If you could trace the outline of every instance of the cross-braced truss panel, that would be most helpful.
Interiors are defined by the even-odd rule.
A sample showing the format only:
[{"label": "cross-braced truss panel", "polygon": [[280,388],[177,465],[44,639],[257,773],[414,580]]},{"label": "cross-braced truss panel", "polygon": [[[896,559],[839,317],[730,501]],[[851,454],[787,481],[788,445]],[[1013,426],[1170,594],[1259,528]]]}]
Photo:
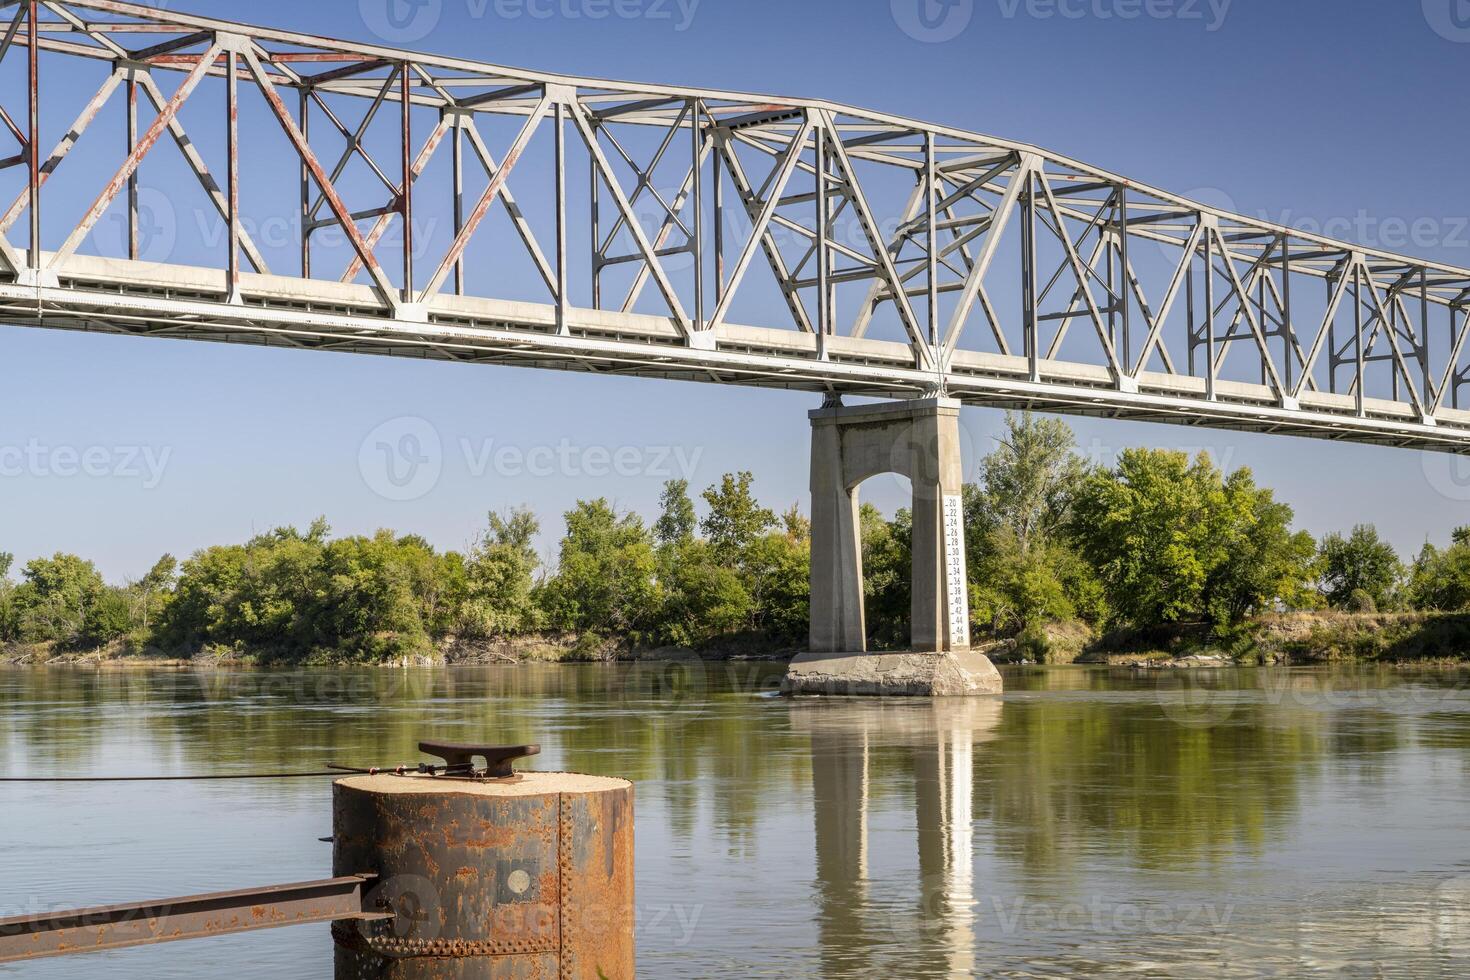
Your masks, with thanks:
[{"label": "cross-braced truss panel", "polygon": [[1470,445],[1468,271],[1322,238],[1217,210],[1026,145],[824,102],[550,75],[236,24],[107,0],[0,1],[0,299],[11,323],[893,396],[945,391],[967,401],[1464,451]]}]

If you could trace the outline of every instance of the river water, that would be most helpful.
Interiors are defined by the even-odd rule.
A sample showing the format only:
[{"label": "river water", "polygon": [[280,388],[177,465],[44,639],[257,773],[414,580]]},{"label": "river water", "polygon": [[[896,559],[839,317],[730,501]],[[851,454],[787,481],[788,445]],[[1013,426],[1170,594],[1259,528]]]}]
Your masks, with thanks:
[{"label": "river water", "polygon": [[[325,761],[370,765],[416,760],[418,739],[542,744],[534,765],[635,779],[640,976],[653,977],[1251,976],[1470,976],[1470,672],[1260,670],[1146,674],[1110,669],[1034,668],[1008,671],[1005,698],[950,701],[789,700],[774,696],[782,669],[769,665],[686,664],[391,671],[255,672],[13,670],[0,673],[0,752],[8,775],[203,773],[315,769]],[[330,874],[330,781],[309,781],[0,786],[0,915],[326,877]],[[38,978],[331,977],[332,943],[322,925],[32,963],[0,972]]]}]

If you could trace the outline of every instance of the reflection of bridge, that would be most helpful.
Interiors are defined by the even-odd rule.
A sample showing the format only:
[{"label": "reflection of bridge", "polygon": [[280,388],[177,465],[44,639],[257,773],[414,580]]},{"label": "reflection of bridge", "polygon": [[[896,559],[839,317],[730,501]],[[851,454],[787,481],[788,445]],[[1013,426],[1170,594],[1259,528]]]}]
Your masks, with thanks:
[{"label": "reflection of bridge", "polygon": [[[976,969],[977,891],[974,872],[973,805],[975,747],[994,739],[1004,706],[990,699],[942,699],[931,702],[843,703],[797,701],[791,708],[793,729],[810,733],[821,949],[828,975],[884,974],[878,967],[885,956],[898,953],[904,961],[903,971],[914,976],[974,976]],[[917,896],[907,876],[888,882],[872,865],[892,862],[898,855],[873,855],[869,840],[872,756],[877,750],[906,754],[911,773],[918,856]],[[895,887],[909,908],[883,907],[874,892]]]},{"label": "reflection of bridge", "polygon": [[[0,215],[0,311],[9,323],[891,396],[945,391],[963,401],[1461,451],[1470,446],[1470,411],[1461,410],[1470,272],[1331,241],[1203,206],[1032,147],[828,103],[564,77],[259,29],[110,0],[9,0],[0,4],[4,76],[0,171],[13,201]],[[223,231],[184,262],[152,263],[140,247],[139,170],[168,174],[176,201],[192,192]],[[300,237],[265,249],[250,230],[287,214]],[[102,249],[92,233],[116,215],[125,227],[114,250]],[[128,141],[91,132],[114,110]],[[443,216],[441,236],[426,229],[425,216]]]}]

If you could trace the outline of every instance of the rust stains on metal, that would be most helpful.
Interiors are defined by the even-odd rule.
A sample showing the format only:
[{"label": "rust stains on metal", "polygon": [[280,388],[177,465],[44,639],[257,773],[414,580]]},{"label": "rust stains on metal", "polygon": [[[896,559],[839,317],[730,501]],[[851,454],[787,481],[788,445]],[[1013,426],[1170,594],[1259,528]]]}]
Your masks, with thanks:
[{"label": "rust stains on metal", "polygon": [[567,774],[523,773],[516,778],[471,780],[407,776],[354,777],[337,782],[334,793],[334,867],[357,864],[380,875],[370,899],[393,916],[375,923],[335,925],[338,978],[513,978],[534,977],[619,980],[634,976],[632,786],[625,781]]},{"label": "rust stains on metal", "polygon": [[78,909],[46,915],[0,919],[0,964],[73,953],[101,951],[289,925],[382,918],[384,913],[364,906],[364,888],[373,880],[371,875],[350,875],[327,880],[205,894],[155,901]]}]

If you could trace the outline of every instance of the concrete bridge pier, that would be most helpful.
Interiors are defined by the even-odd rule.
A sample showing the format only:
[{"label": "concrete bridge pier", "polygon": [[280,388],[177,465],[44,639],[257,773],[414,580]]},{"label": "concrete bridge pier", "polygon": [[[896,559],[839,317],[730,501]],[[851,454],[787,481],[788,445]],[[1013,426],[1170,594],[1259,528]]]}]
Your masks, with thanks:
[{"label": "concrete bridge pier", "polygon": [[[812,413],[812,493],[811,622],[809,651],[793,662],[783,689],[792,694],[899,695],[941,696],[1000,693],[1002,680],[989,659],[971,650],[964,542],[959,401],[936,397],[909,401],[857,406],[829,403]],[[890,472],[909,477],[913,490],[911,653],[869,654],[864,609],[859,487],[868,478]]]}]

